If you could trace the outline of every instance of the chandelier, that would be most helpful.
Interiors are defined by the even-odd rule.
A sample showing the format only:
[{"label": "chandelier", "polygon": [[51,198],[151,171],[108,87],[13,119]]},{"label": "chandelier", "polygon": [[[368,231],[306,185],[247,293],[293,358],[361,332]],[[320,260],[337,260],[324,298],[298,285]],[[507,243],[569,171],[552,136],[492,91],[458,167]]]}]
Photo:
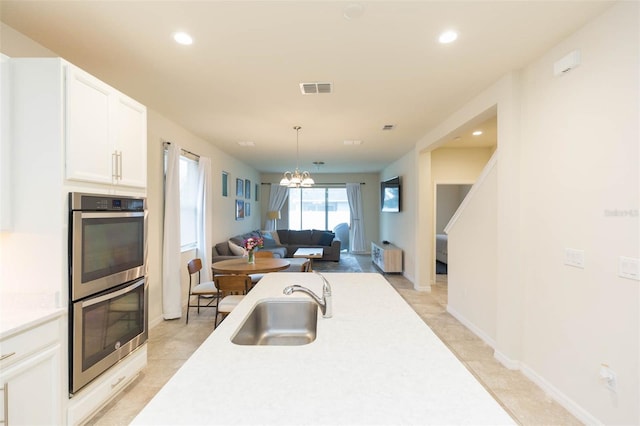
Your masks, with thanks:
[{"label": "chandelier", "polygon": [[290,188],[311,187],[315,183],[308,171],[300,172],[298,167],[299,161],[299,130],[302,128],[299,126],[294,126],[293,129],[296,130],[296,167],[293,173],[289,171],[284,172],[283,176],[280,182],[280,186],[286,186]]}]

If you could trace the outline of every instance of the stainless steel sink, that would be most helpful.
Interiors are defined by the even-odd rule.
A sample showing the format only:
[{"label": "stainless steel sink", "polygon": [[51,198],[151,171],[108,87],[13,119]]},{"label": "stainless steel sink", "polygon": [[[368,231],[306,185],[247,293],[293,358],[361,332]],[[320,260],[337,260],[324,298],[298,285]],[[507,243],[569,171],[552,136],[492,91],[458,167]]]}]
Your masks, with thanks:
[{"label": "stainless steel sink", "polygon": [[300,300],[266,300],[258,303],[253,309],[231,339],[233,343],[240,345],[271,345],[288,346],[305,345],[315,340],[317,326],[318,308],[315,302]]}]

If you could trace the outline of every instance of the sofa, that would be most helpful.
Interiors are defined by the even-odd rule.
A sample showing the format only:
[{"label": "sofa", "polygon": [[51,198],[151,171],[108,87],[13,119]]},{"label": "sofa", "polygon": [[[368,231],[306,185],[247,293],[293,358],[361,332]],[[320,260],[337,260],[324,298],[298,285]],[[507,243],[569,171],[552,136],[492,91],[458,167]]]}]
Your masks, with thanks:
[{"label": "sofa", "polygon": [[263,238],[264,244],[260,251],[271,251],[276,258],[291,258],[297,249],[303,247],[319,247],[323,248],[323,256],[320,260],[340,261],[341,241],[332,232],[321,230],[288,230],[266,231],[255,230],[244,234],[234,236],[223,242],[216,244],[212,250],[212,262],[242,257],[244,253],[243,246],[245,240],[251,237],[256,238],[258,237]]}]

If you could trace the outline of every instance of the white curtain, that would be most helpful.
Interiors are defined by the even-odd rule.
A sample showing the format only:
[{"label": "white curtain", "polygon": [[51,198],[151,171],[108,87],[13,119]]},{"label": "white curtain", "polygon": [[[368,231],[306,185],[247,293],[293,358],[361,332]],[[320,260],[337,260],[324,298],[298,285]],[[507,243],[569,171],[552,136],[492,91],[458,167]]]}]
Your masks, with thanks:
[{"label": "white curtain", "polygon": [[350,250],[354,253],[362,253],[366,252],[364,233],[363,210],[363,205],[360,183],[347,183],[346,186],[347,195],[350,208],[351,218],[351,223]]},{"label": "white curtain", "polygon": [[204,265],[200,273],[201,282],[211,281],[210,261],[211,257],[211,237],[212,221],[210,211],[212,193],[211,170],[211,160],[206,157],[200,157],[198,163],[198,178],[197,213],[197,252],[199,257]]},{"label": "white curtain", "polygon": [[[277,184],[270,184],[270,193],[268,207],[268,211],[281,211],[288,196],[288,187]],[[276,230],[276,227],[274,221],[268,220],[265,227],[265,230]]]},{"label": "white curtain", "polygon": [[163,319],[171,319],[180,318],[182,313],[180,264],[181,258],[180,223],[180,164],[179,166],[181,148],[175,142],[168,145],[167,166],[165,181],[163,242]]}]

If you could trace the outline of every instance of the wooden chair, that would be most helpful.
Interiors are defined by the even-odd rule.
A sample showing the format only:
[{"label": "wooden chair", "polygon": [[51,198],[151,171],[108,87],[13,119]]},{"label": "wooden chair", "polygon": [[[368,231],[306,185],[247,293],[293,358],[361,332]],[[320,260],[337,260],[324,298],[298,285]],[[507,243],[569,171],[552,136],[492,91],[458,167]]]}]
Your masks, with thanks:
[{"label": "wooden chair", "polygon": [[215,328],[218,324],[218,314],[223,314],[223,317],[232,311],[244,297],[251,287],[251,278],[247,275],[218,275],[214,277],[214,283],[218,291],[216,307]]},{"label": "wooden chair", "polygon": [[[190,308],[197,307],[197,311],[199,315],[200,307],[216,307],[217,304],[214,305],[217,299],[219,293],[213,281],[204,282],[200,282],[200,272],[202,268],[202,264],[201,259],[197,258],[190,261],[187,265],[189,276],[189,286],[186,322],[188,325],[189,317],[189,312]],[[209,299],[208,304],[201,304],[201,299],[204,298]],[[193,296],[197,296],[197,304],[191,304]],[[197,274],[197,280],[194,278]]]},{"label": "wooden chair", "polygon": [[[263,251],[259,250],[254,253],[255,258],[273,258],[274,256],[272,252],[268,251]],[[264,274],[250,274],[252,275],[248,275],[251,277],[252,287],[256,285],[259,280],[263,277],[264,277]]]},{"label": "wooden chair", "polygon": [[311,261],[310,259],[306,259],[306,260],[301,266],[301,272],[312,272],[311,267]]}]

